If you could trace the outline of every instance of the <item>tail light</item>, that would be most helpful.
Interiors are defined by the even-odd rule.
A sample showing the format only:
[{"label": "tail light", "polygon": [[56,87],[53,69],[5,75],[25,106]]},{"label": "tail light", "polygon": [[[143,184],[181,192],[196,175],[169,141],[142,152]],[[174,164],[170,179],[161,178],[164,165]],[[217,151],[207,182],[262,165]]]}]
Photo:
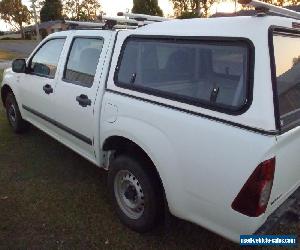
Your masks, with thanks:
[{"label": "tail light", "polygon": [[274,175],[275,169],[275,158],[272,158],[263,162],[256,168],[247,181],[235,199],[232,204],[232,208],[237,211],[245,215],[252,217],[257,217],[264,213],[266,210],[269,200],[273,184]]}]

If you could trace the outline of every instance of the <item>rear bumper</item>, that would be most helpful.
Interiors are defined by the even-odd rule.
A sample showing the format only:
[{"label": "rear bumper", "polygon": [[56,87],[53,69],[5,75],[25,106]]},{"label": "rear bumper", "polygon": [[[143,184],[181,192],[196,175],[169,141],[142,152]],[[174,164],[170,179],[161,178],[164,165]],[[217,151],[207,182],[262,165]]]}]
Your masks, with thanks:
[{"label": "rear bumper", "polygon": [[300,220],[300,187],[282,204],[268,217],[266,221],[255,233],[256,234],[267,234],[272,231],[276,225],[281,224],[286,224],[291,222],[295,222]]}]

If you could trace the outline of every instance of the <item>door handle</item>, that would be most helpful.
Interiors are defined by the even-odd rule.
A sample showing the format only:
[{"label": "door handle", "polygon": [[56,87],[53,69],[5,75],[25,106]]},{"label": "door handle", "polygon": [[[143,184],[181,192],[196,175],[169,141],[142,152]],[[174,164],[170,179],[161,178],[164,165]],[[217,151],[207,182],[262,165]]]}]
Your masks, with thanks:
[{"label": "door handle", "polygon": [[53,93],[53,87],[52,89],[51,85],[47,84],[43,86],[43,88],[44,92],[48,95],[52,93]]},{"label": "door handle", "polygon": [[76,101],[78,102],[80,106],[84,107],[91,106],[91,101],[88,97],[87,95],[81,94],[81,95],[76,97]]}]

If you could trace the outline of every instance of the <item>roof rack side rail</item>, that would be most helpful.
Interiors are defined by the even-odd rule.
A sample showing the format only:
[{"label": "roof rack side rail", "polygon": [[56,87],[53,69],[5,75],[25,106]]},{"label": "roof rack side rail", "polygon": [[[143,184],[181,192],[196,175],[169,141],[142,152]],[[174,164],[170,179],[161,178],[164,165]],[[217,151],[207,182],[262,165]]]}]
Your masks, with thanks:
[{"label": "roof rack side rail", "polygon": [[257,0],[238,0],[239,3],[243,5],[247,5],[255,7],[256,10],[263,11],[261,10],[265,11],[281,15],[281,16],[288,17],[296,19],[300,19],[300,13],[297,12],[289,9],[280,7],[270,4]]},{"label": "roof rack side rail", "polygon": [[63,21],[67,24],[68,24],[76,26],[92,27],[96,27],[100,28],[105,26],[105,24],[104,23],[94,22],[77,21],[76,21],[67,20]]},{"label": "roof rack side rail", "polygon": [[70,25],[69,29],[85,30],[86,29],[101,29],[105,30],[122,29],[134,29],[138,28],[138,22],[134,20],[127,20],[128,22],[122,21],[124,22],[117,23],[120,21],[115,19],[117,18],[110,18],[106,17],[105,19],[104,17],[105,22],[94,22],[76,21],[64,20],[65,23]]},{"label": "roof rack side rail", "polygon": [[128,13],[122,12],[118,12],[117,16],[122,16],[139,21],[145,21],[160,22],[167,21],[171,19],[169,19],[164,17],[148,15],[142,14]]},{"label": "roof rack side rail", "polygon": [[119,24],[122,25],[118,27],[125,27],[127,23],[127,27],[129,27],[131,29],[140,27],[146,25],[156,22],[157,21],[143,20],[139,20],[127,18],[113,17],[103,16],[102,19],[103,20],[107,22],[108,21],[115,21],[119,26]]},{"label": "roof rack side rail", "polygon": [[125,23],[129,24],[138,25],[138,21],[131,19],[122,18],[114,17],[104,16],[103,15],[102,20],[107,21],[115,21],[119,24],[123,24]]},{"label": "roof rack side rail", "polygon": [[129,29],[136,29],[137,27],[138,26],[124,25],[118,24],[114,26],[114,29],[118,30]]}]

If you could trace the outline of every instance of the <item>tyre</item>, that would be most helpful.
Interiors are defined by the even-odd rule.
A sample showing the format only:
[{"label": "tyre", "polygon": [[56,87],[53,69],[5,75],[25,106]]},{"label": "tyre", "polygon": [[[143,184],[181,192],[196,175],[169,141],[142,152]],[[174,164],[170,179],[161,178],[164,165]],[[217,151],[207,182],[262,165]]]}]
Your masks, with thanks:
[{"label": "tyre", "polygon": [[5,101],[6,112],[8,121],[12,128],[15,133],[21,133],[27,130],[28,128],[28,123],[25,121],[23,119],[20,112],[18,105],[14,96],[13,93],[8,93],[8,94]]},{"label": "tyre", "polygon": [[159,224],[162,218],[164,212],[163,199],[163,192],[160,181],[153,170],[154,166],[147,161],[141,159],[139,160],[126,155],[120,155],[113,160],[110,166],[108,177],[108,186],[111,198],[116,211],[122,223],[135,231],[142,233],[149,231]]}]

